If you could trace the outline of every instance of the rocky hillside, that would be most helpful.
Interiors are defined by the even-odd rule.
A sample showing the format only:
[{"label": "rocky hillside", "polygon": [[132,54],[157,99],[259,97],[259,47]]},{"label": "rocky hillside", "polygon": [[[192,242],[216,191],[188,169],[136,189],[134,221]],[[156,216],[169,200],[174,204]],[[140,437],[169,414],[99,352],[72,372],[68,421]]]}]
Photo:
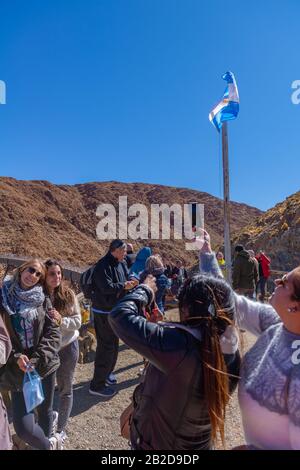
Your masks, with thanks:
[{"label": "rocky hillside", "polygon": [[[206,193],[188,189],[138,183],[125,184],[116,182],[90,183],[71,186],[65,185],[55,185],[45,181],[19,181],[15,179],[3,177],[0,181],[0,254],[12,254],[22,256],[54,257],[77,266],[84,266],[93,262],[107,250],[108,242],[98,240],[96,236],[96,227],[100,220],[96,215],[97,206],[102,203],[111,203],[118,209],[118,196],[128,196],[128,206],[137,203],[145,204],[148,209],[154,203],[171,205],[175,203],[183,204],[195,201],[205,205],[205,224],[212,236],[213,245],[217,246],[222,243],[223,225],[223,212],[221,200]],[[148,243],[156,252],[160,252],[166,261],[173,261],[179,257],[189,265],[193,264],[196,258],[196,253],[185,250],[184,240],[172,240],[137,240],[134,244],[135,250]],[[231,203],[231,219],[232,231],[236,232],[263,213],[257,209],[243,204]]]},{"label": "rocky hillside", "polygon": [[285,270],[289,270],[300,264],[300,191],[299,191],[263,214],[251,225],[242,230],[234,240],[235,243],[240,242],[247,248],[257,250],[262,249],[272,258],[272,269]]}]

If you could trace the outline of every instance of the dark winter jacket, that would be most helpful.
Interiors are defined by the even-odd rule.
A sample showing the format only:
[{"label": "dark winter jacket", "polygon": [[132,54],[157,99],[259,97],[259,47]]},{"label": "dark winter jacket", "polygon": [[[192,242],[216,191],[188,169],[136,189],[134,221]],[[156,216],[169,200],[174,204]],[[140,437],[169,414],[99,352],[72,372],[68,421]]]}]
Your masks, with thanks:
[{"label": "dark winter jacket", "polygon": [[139,250],[139,251],[136,256],[135,262],[133,264],[130,269],[130,275],[135,277],[139,279],[139,275],[144,271],[147,259],[151,256],[152,252],[151,248],[149,247],[144,247]]},{"label": "dark winter jacket", "polygon": [[42,379],[46,377],[57,370],[60,363],[58,353],[60,346],[61,339],[60,328],[46,313],[46,302],[50,300],[46,298],[44,304],[38,308],[38,315],[34,323],[34,347],[28,350],[24,350],[15,332],[9,315],[2,305],[2,296],[0,296],[0,314],[9,334],[12,345],[12,351],[5,366],[0,369],[0,389],[15,391],[21,391],[22,389],[24,374],[17,365],[18,358],[14,357],[16,353],[26,354]]},{"label": "dark winter jacket", "polygon": [[115,305],[124,292],[124,286],[128,276],[128,271],[126,262],[119,262],[111,253],[107,253],[104,257],[100,259],[96,265],[93,276],[94,291],[92,297],[92,305],[93,309],[109,312]]},{"label": "dark winter jacket", "polygon": [[[190,451],[211,448],[211,426],[206,402],[203,389],[203,374],[200,341],[189,332],[175,327],[148,322],[142,315],[142,310],[153,300],[151,291],[146,286],[139,286],[133,291],[127,294],[112,311],[109,317],[109,321],[115,333],[129,346],[149,360],[144,381],[135,388],[133,397],[134,405],[133,419],[131,426],[131,442],[134,449],[153,450],[179,450]],[[230,355],[224,355],[230,373],[238,374],[240,358],[237,353]]]},{"label": "dark winter jacket", "polygon": [[250,256],[246,250],[241,250],[243,251],[238,252],[233,265],[232,279],[233,285],[233,289],[240,289],[238,288],[247,289],[252,289],[254,290],[258,281],[258,273],[257,266],[254,260]]},{"label": "dark winter jacket", "polygon": [[155,271],[149,272],[146,269],[140,276],[140,283],[144,283],[143,282],[149,274],[153,275],[155,277],[157,290],[155,294],[155,301],[159,309],[163,314],[164,312],[165,298],[167,288],[171,286],[171,283],[165,274],[159,269],[158,268],[156,273]]}]

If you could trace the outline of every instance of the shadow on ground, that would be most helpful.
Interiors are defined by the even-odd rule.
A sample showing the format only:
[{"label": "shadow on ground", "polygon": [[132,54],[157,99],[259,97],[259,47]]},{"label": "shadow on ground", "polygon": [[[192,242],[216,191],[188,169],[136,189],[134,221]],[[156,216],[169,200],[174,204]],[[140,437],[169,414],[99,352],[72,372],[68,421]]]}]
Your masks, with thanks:
[{"label": "shadow on ground", "polygon": [[[108,401],[107,399],[93,395],[90,395],[89,392],[90,381],[85,381],[74,385],[73,390],[74,395],[73,408],[71,413],[71,417],[77,416],[87,411],[96,404]],[[135,386],[139,383],[139,377],[124,381],[118,384],[114,387],[118,392],[125,389]],[[57,394],[56,392],[55,401],[57,404]]]}]

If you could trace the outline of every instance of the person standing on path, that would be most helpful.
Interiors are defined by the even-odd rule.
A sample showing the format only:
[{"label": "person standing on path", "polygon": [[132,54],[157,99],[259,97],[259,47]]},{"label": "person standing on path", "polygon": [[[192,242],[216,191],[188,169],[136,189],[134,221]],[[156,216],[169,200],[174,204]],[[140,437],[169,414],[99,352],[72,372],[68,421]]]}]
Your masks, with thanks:
[{"label": "person standing on path", "polygon": [[59,351],[60,365],[56,373],[56,379],[58,387],[59,399],[59,404],[58,415],[54,412],[57,419],[57,427],[56,431],[60,434],[63,441],[66,439],[66,428],[68,420],[70,416],[73,404],[73,379],[76,365],[78,361],[79,351],[78,343],[79,329],[81,325],[81,316],[79,304],[73,290],[68,287],[63,278],[63,270],[61,265],[55,260],[50,259],[45,262],[46,271],[45,286],[45,291],[50,297],[53,307],[49,312],[50,317],[54,319],[60,327],[62,337],[61,346]]},{"label": "person standing on path", "polygon": [[92,297],[92,312],[94,316],[94,323],[97,341],[96,355],[94,366],[94,374],[90,385],[89,394],[98,396],[109,399],[113,397],[116,392],[111,386],[117,382],[113,372],[118,356],[119,340],[113,331],[108,321],[109,314],[117,302],[123,295],[127,291],[139,284],[137,280],[128,281],[128,269],[125,261],[126,253],[126,243],[119,239],[115,239],[111,243],[107,254],[97,262],[93,275],[93,281],[94,289]]}]

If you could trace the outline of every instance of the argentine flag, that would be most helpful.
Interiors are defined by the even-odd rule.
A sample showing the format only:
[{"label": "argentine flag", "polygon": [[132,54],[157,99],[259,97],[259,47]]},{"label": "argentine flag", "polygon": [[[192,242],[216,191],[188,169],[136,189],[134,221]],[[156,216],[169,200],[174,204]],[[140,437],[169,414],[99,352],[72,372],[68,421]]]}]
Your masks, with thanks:
[{"label": "argentine flag", "polygon": [[209,115],[209,119],[219,132],[223,122],[229,120],[235,119],[237,117],[239,110],[239,98],[238,91],[234,75],[232,72],[228,71],[221,78],[227,81],[227,86],[224,93],[222,101],[213,109]]}]

